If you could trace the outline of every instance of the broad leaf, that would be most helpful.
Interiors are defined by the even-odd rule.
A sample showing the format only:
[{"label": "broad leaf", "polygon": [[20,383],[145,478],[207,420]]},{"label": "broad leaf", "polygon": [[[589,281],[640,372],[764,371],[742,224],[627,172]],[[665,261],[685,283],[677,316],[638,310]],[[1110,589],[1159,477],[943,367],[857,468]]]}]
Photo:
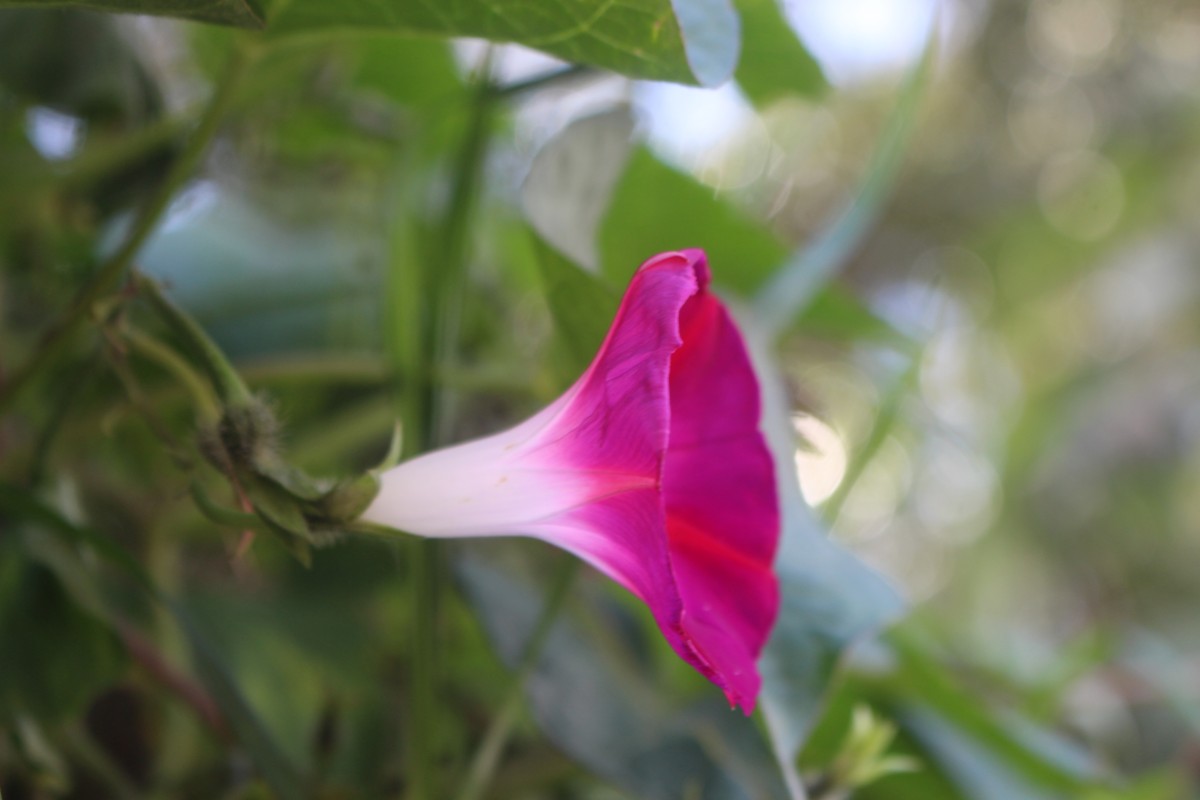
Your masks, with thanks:
[{"label": "broad leaf", "polygon": [[616,312],[620,299],[612,287],[600,278],[577,267],[535,236],[535,254],[545,290],[545,295],[557,333],[556,341],[561,343],[567,354],[569,377],[573,380],[589,365],[598,351]]},{"label": "broad leaf", "polygon": [[[552,629],[536,669],[526,684],[527,699],[541,729],[563,751],[601,777],[644,800],[677,800],[681,795],[702,800],[768,800],[787,796],[769,754],[754,724],[715,696],[683,712],[673,713],[644,669],[632,670],[630,662],[638,659],[623,646],[624,632],[612,614],[599,613],[594,604],[580,601],[577,589],[569,616],[561,616]],[[511,568],[520,553],[514,548],[504,554],[502,544],[471,548],[459,558],[459,574],[494,646],[508,664],[516,664],[535,625],[545,594],[536,575]]]},{"label": "broad leaf", "polygon": [[387,30],[399,33],[474,37],[529,46],[571,62],[596,66],[636,77],[712,86],[729,79],[736,63],[740,43],[738,17],[727,0],[631,0],[621,3],[597,3],[592,0],[567,0],[555,3],[530,3],[519,0],[474,0],[452,3],[377,2],[373,0],[343,0],[334,4],[323,0],[293,0],[280,6],[270,19],[269,28],[275,34],[313,32],[337,29]]},{"label": "broad leaf", "polygon": [[715,195],[711,188],[659,161],[646,148],[637,148],[614,192],[608,212],[600,225],[600,249],[603,272],[616,284],[624,285],[641,262],[659,252],[700,246],[706,250],[717,284],[745,292],[759,285],[787,256],[787,247],[763,226]]},{"label": "broad leaf", "polygon": [[633,147],[634,121],[628,108],[622,107],[575,121],[540,150],[532,164],[522,190],[523,208],[533,227],[544,240],[585,268],[595,271],[599,269],[597,230],[609,207],[614,189],[624,170]]},{"label": "broad leaf", "polygon": [[743,49],[736,73],[736,80],[746,95],[756,107],[764,107],[785,96],[813,97],[822,94],[828,86],[820,66],[803,45],[782,12],[778,0],[737,0],[736,6],[742,18],[744,40],[750,44]]},{"label": "broad leaf", "polygon": [[261,28],[265,19],[262,3],[257,0],[208,0],[198,3],[191,0],[87,0],[83,2],[66,2],[60,0],[0,0],[0,9],[15,6],[32,6],[45,8],[67,6],[80,6],[105,11],[163,16],[249,28]]},{"label": "broad leaf", "polygon": [[[94,695],[117,677],[124,661],[122,648],[111,631],[73,598],[52,570],[27,558],[19,549],[20,535],[13,535],[0,545],[0,639],[4,644],[0,651],[0,727],[6,726],[25,713],[47,721],[59,721],[81,713]],[[87,670],[79,670],[79,664],[87,664]]]},{"label": "broad leaf", "polygon": [[[384,31],[411,36],[474,37],[535,48],[564,60],[606,69],[639,78],[712,86],[729,79],[737,62],[740,45],[740,21],[729,0],[627,0],[621,3],[598,3],[593,0],[565,0],[553,3],[531,3],[520,0],[469,0],[452,3],[363,0],[293,0],[265,5],[254,0],[216,0],[199,4],[180,0],[91,0],[85,3],[42,0],[38,6],[85,5],[103,10],[176,17],[253,28],[265,27],[270,35],[317,34],[339,30]],[[15,4],[10,0],[0,0],[0,8]]]}]

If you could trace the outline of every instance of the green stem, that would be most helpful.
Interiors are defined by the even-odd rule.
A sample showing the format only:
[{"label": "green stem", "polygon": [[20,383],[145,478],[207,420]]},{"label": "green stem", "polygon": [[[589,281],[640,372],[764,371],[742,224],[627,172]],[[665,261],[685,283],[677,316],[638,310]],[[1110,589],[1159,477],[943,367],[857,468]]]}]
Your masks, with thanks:
[{"label": "green stem", "polygon": [[186,391],[195,403],[198,416],[207,423],[215,423],[221,416],[220,402],[211,388],[182,356],[166,345],[136,329],[130,328],[123,331],[122,336],[132,350],[148,360],[152,361],[171,374]]},{"label": "green stem", "polygon": [[849,495],[881,448],[897,422],[903,402],[914,389],[918,378],[923,350],[914,349],[908,366],[896,379],[885,396],[879,412],[876,416],[863,446],[850,462],[841,482],[821,508],[821,515],[828,526],[832,527],[837,520]]},{"label": "green stem", "polygon": [[412,800],[428,800],[437,796],[435,782],[436,743],[438,735],[436,689],[437,626],[439,583],[438,576],[440,553],[435,540],[415,539],[411,545],[412,561],[415,568],[412,578],[413,606],[416,615],[413,642],[413,658],[408,736],[409,776],[408,797]]},{"label": "green stem", "polygon": [[71,391],[62,391],[54,402],[51,413],[33,449],[33,457],[28,471],[27,486],[34,487],[40,485],[45,473],[54,443],[63,430],[75,403],[83,396],[84,392],[96,374],[99,361],[98,357],[94,355],[82,362],[77,370],[72,370]]},{"label": "green stem", "polygon": [[[424,282],[434,314],[418,340],[432,352],[432,364],[438,371],[451,367],[455,361],[470,250],[468,233],[478,199],[495,101],[489,77],[491,60],[490,51],[478,73],[479,79],[471,107],[467,131],[457,157],[453,189],[439,237],[439,256],[436,266],[425,266]],[[410,796],[414,800],[437,797],[434,775],[437,758],[436,715],[438,711],[436,672],[438,646],[436,624],[440,586],[440,543],[435,540],[421,540],[414,545],[413,606],[416,614],[413,647],[412,704],[408,727]],[[411,424],[423,415],[418,428],[407,428],[405,442],[415,451],[446,442],[453,416],[447,387],[434,380],[430,362],[423,362],[408,393],[406,423]]]},{"label": "green stem", "polygon": [[248,405],[252,400],[252,395],[240,376],[217,345],[191,316],[174,304],[164,295],[158,282],[140,274],[135,274],[137,289],[146,296],[159,315],[191,351],[205,370],[222,401],[231,405]]},{"label": "green stem", "polygon": [[178,189],[193,172],[213,139],[220,123],[231,103],[242,78],[253,59],[253,47],[244,44],[235,51],[226,70],[185,149],[175,161],[164,180],[142,208],[120,247],[104,261],[64,314],[46,333],[29,358],[13,372],[0,389],[0,413],[7,411],[21,391],[70,341],[85,321],[94,303],[100,298],[114,289],[150,235],[154,231]]},{"label": "green stem", "polygon": [[755,320],[776,338],[805,310],[818,293],[847,261],[881,213],[894,185],[914,127],[919,104],[929,83],[937,40],[931,31],[922,57],[906,77],[895,107],[891,113],[859,184],[841,215],[821,231],[814,240],[773,273],[755,298]]},{"label": "green stem", "polygon": [[524,686],[537,665],[554,623],[563,607],[581,563],[572,557],[566,560],[547,596],[528,642],[506,688],[500,710],[492,719],[481,743],[473,757],[457,800],[478,800],[486,789],[497,767],[522,707]]},{"label": "green stem", "polygon": [[[440,244],[441,261],[431,275],[436,313],[432,328],[434,351],[433,370],[452,370],[455,364],[470,252],[468,231],[479,197],[492,117],[496,104],[490,77],[492,57],[490,49],[479,70],[477,85],[466,134],[458,155],[450,204],[442,226]],[[436,443],[443,443],[449,434],[449,426],[453,416],[451,407],[452,399],[444,387],[430,380],[431,400],[428,407],[431,419],[431,430]]]}]

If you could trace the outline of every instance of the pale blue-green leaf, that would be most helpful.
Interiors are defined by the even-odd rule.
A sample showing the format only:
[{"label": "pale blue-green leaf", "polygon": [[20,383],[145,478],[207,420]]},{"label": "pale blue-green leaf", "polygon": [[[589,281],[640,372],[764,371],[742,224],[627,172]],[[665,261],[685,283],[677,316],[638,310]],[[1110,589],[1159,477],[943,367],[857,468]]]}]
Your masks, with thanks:
[{"label": "pale blue-green leaf", "polygon": [[945,665],[929,640],[911,626],[902,625],[890,630],[885,638],[896,667],[891,690],[899,703],[919,703],[958,729],[958,736],[971,739],[987,752],[991,758],[1025,782],[1058,795],[1077,796],[1087,788],[1103,784],[1104,772],[1096,761],[1063,738],[1016,715],[1000,713],[983,704]]},{"label": "pale blue-green leaf", "polygon": [[880,576],[834,542],[830,541],[800,492],[795,466],[795,434],[781,379],[769,355],[769,334],[749,320],[742,320],[763,390],[763,424],[775,462],[782,513],[782,538],[775,565],[781,588],[781,611],[760,663],[763,679],[762,707],[778,762],[786,774],[794,796],[804,796],[794,763],[825,697],[835,666],[849,645],[875,631],[900,614],[904,606],[895,591]]},{"label": "pale blue-green leaf", "polygon": [[683,36],[687,60],[693,74],[701,86],[717,86],[728,79],[738,61],[741,44],[741,29],[740,20],[729,0],[672,0],[672,6]]},{"label": "pale blue-green leaf", "polygon": [[1036,787],[1005,766],[994,754],[932,711],[914,707],[901,709],[899,716],[904,727],[927,750],[927,758],[972,800],[1011,800],[1016,797],[1025,800],[1051,800],[1060,796]]},{"label": "pale blue-green leaf", "polygon": [[628,107],[621,107],[575,121],[541,149],[534,159],[522,189],[522,202],[527,218],[541,237],[575,262],[592,271],[598,271],[600,259],[597,242],[597,231],[633,148],[634,121]]},{"label": "pale blue-green leaf", "polygon": [[[643,800],[677,800],[682,797],[710,800],[768,800],[787,796],[770,753],[751,720],[730,709],[714,690],[707,701],[682,712],[673,712],[644,669],[632,668],[638,659],[630,653],[618,621],[583,600],[577,589],[547,638],[538,665],[526,683],[527,700],[540,728],[561,750],[599,776]],[[520,659],[546,597],[543,582],[534,571],[519,568],[529,544],[495,542],[463,549],[458,560],[459,575],[493,645],[511,666]]]}]

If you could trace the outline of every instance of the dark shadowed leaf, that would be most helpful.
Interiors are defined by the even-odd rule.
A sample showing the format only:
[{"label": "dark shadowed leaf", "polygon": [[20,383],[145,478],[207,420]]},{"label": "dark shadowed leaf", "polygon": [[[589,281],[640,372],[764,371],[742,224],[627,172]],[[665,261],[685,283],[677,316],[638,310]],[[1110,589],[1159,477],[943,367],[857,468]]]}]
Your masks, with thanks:
[{"label": "dark shadowed leaf", "polygon": [[522,190],[523,208],[533,227],[545,241],[587,269],[596,270],[600,267],[596,232],[610,205],[613,191],[624,169],[633,147],[634,121],[628,107],[621,107],[576,121],[542,148],[534,159]]},{"label": "dark shadowed leaf", "polygon": [[6,3],[0,1],[0,85],[25,103],[50,107],[94,123],[113,124],[147,120],[161,111],[162,102],[159,91],[128,39],[122,36],[114,19],[103,14],[74,9],[43,10],[36,8],[3,9]]},{"label": "dark shadowed leaf", "polygon": [[200,677],[254,765],[275,793],[286,800],[298,800],[306,796],[305,783],[299,771],[284,753],[232,678],[219,653],[178,604],[158,591],[146,571],[122,548],[109,538],[86,527],[75,525],[15,487],[0,486],[0,511],[22,518],[41,531],[53,536],[39,552],[39,557],[69,589],[76,601],[87,605],[89,611],[108,625],[117,626],[127,620],[128,608],[118,598],[129,598],[130,588],[140,593],[142,602],[157,603],[170,612],[187,639]]},{"label": "dark shadowed leaf", "polygon": [[59,0],[0,0],[0,8],[33,5],[46,8],[73,6],[81,6],[105,11],[163,16],[249,28],[261,28],[264,20],[263,4],[257,0],[206,0],[200,3],[189,0],[87,0],[83,2],[70,2]]},{"label": "dark shadowed leaf", "polygon": [[[81,712],[96,693],[116,678],[124,662],[123,651],[110,629],[73,598],[54,572],[21,552],[21,536],[12,534],[0,542],[0,668],[0,728],[26,713],[43,720],[57,722]],[[78,669],[81,664],[87,664],[87,670]]]}]

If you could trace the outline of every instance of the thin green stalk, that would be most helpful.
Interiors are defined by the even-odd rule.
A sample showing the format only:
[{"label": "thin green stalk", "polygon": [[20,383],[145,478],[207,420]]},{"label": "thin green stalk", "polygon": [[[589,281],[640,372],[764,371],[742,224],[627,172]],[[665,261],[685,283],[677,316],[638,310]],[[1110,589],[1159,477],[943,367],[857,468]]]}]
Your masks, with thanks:
[{"label": "thin green stalk", "polygon": [[536,667],[554,624],[563,607],[579,569],[580,561],[569,557],[550,590],[519,663],[508,684],[499,711],[492,719],[481,743],[473,756],[457,800],[477,800],[482,796],[494,774],[522,707],[524,685]]},{"label": "thin green stalk", "polygon": [[60,319],[52,325],[27,360],[14,371],[0,388],[0,413],[7,411],[25,386],[58,355],[84,323],[96,300],[113,291],[150,235],[155,229],[177,191],[194,171],[215,135],[221,121],[231,104],[241,80],[253,60],[254,48],[245,44],[236,49],[226,70],[186,147],[173,164],[166,177],[138,214],[120,247],[103,262]]},{"label": "thin green stalk", "polygon": [[755,317],[763,328],[774,336],[782,334],[847,261],[881,213],[897,178],[916,120],[917,111],[931,75],[937,39],[933,27],[922,57],[907,75],[896,103],[856,190],[839,216],[819,233],[815,240],[790,259],[767,280],[755,299]]},{"label": "thin green stalk", "polygon": [[[497,105],[489,77],[492,59],[490,49],[480,68],[465,139],[458,154],[450,204],[442,226],[439,247],[441,258],[431,277],[436,313],[433,322],[434,370],[451,370],[455,364],[470,252],[469,230],[479,198],[493,113]],[[433,437],[437,443],[443,443],[449,433],[449,424],[453,417],[451,408],[452,398],[443,386],[431,381],[431,400],[429,407]]]},{"label": "thin green stalk", "polygon": [[510,99],[526,93],[599,74],[594,68],[583,65],[570,65],[519,81],[501,86],[494,87],[493,92],[498,97]]},{"label": "thin green stalk", "polygon": [[436,777],[436,744],[439,733],[437,693],[437,621],[439,609],[439,587],[440,551],[434,539],[414,539],[410,551],[415,570],[412,579],[412,598],[416,616],[413,640],[413,656],[409,721],[407,733],[409,762],[408,797],[412,800],[429,800],[438,796]]},{"label": "thin green stalk", "polygon": [[894,428],[904,400],[914,389],[920,370],[922,350],[914,349],[908,367],[897,377],[884,398],[879,412],[876,416],[863,446],[851,461],[838,487],[821,508],[822,517],[830,528],[836,522],[849,495]]},{"label": "thin green stalk", "polygon": [[252,395],[240,376],[217,345],[194,319],[166,297],[157,281],[136,273],[135,279],[138,290],[148,298],[152,307],[192,352],[193,357],[201,364],[223,402],[236,405],[247,405],[252,401]]},{"label": "thin green stalk", "polygon": [[132,350],[148,360],[152,361],[171,374],[186,391],[195,403],[197,412],[202,420],[212,423],[219,419],[221,415],[220,403],[212,389],[184,358],[168,346],[134,328],[128,328],[122,332],[122,337],[129,345]]},{"label": "thin green stalk", "polygon": [[[451,199],[440,231],[437,265],[426,261],[424,279],[434,316],[420,329],[426,334],[418,340],[433,354],[432,364],[443,370],[455,364],[470,248],[468,234],[478,199],[495,101],[489,80],[491,59],[490,52],[480,70],[466,136],[457,157]],[[435,540],[421,540],[414,545],[413,602],[416,616],[413,654],[412,703],[408,729],[410,797],[417,800],[436,797],[435,771],[437,758],[437,671],[438,645],[436,624],[440,591],[440,543]],[[449,434],[449,422],[453,417],[447,387],[433,380],[429,364],[423,362],[415,388],[410,383],[407,421],[424,413],[421,427],[406,429],[406,442],[417,448],[444,443]]]}]

